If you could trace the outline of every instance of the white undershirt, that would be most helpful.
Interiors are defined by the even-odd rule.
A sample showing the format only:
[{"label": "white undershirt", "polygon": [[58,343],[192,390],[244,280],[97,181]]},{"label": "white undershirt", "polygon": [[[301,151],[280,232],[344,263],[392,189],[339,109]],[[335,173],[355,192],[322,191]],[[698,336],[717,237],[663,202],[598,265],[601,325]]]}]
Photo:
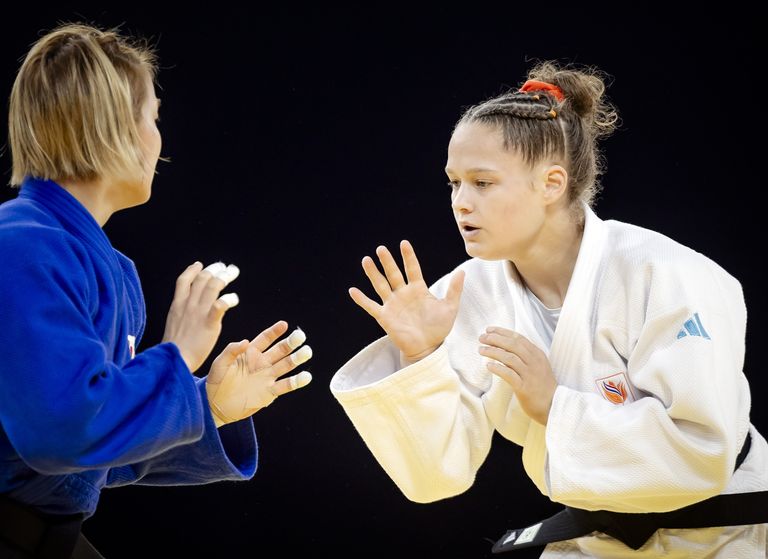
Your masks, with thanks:
[{"label": "white undershirt", "polygon": [[526,299],[532,321],[538,333],[549,349],[551,345],[561,310],[561,308],[551,309],[545,306],[532,291],[525,286]]}]

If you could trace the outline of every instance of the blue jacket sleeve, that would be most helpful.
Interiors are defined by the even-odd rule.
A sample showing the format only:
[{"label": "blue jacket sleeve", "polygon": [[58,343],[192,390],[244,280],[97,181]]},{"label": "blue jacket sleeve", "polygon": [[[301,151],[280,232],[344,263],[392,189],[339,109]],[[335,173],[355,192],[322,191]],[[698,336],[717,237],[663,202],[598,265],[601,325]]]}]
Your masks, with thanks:
[{"label": "blue jacket sleeve", "polygon": [[25,250],[21,243],[14,244],[5,239],[0,251],[3,255],[3,272],[0,277],[0,421],[11,443],[25,463],[40,473],[53,475],[134,463],[159,455],[174,447],[199,440],[203,433],[203,405],[194,380],[174,344],[160,344],[141,353],[121,367],[114,360],[114,342],[94,326],[110,305],[115,305],[114,314],[119,321],[121,301],[110,300],[110,278],[100,276],[85,249],[52,233],[50,237],[25,239],[26,247],[34,246],[34,251]]},{"label": "blue jacket sleeve", "polygon": [[[257,464],[257,445],[251,417],[217,429],[207,404],[204,408],[205,422],[204,435],[199,441],[185,446],[173,448],[156,457],[137,464],[113,468],[108,472],[107,487],[113,487],[136,483],[146,485],[178,485],[201,484],[225,480],[237,481],[251,479],[255,473]],[[198,379],[197,384],[203,401],[208,401],[205,389],[205,379]]]}]

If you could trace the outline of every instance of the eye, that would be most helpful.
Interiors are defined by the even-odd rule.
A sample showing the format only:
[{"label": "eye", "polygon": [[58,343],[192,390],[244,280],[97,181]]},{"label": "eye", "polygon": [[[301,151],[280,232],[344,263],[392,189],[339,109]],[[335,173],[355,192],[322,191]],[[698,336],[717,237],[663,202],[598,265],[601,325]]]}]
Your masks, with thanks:
[{"label": "eye", "polygon": [[479,180],[475,180],[475,184],[479,189],[483,189],[489,187],[492,183],[488,181]]},{"label": "eye", "polygon": [[459,188],[460,186],[460,181],[458,180],[450,180],[452,181],[448,181],[447,184],[452,190],[455,190]]}]

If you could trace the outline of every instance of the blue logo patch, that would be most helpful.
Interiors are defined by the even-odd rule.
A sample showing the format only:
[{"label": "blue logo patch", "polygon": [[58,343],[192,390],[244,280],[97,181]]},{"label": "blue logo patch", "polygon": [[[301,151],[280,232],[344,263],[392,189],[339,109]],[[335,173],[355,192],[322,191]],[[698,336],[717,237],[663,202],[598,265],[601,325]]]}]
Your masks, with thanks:
[{"label": "blue logo patch", "polygon": [[694,315],[683,323],[683,328],[677,333],[677,339],[679,339],[688,336],[695,336],[702,337],[706,339],[711,339],[704,327],[701,321],[698,313],[694,313]]}]

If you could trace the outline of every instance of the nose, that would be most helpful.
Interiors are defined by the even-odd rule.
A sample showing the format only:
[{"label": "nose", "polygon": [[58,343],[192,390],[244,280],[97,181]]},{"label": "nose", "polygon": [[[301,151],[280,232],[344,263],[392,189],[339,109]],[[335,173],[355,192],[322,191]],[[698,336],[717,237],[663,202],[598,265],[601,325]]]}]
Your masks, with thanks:
[{"label": "nose", "polygon": [[472,209],[470,189],[463,183],[453,191],[451,205],[454,212],[459,213],[469,213]]}]

